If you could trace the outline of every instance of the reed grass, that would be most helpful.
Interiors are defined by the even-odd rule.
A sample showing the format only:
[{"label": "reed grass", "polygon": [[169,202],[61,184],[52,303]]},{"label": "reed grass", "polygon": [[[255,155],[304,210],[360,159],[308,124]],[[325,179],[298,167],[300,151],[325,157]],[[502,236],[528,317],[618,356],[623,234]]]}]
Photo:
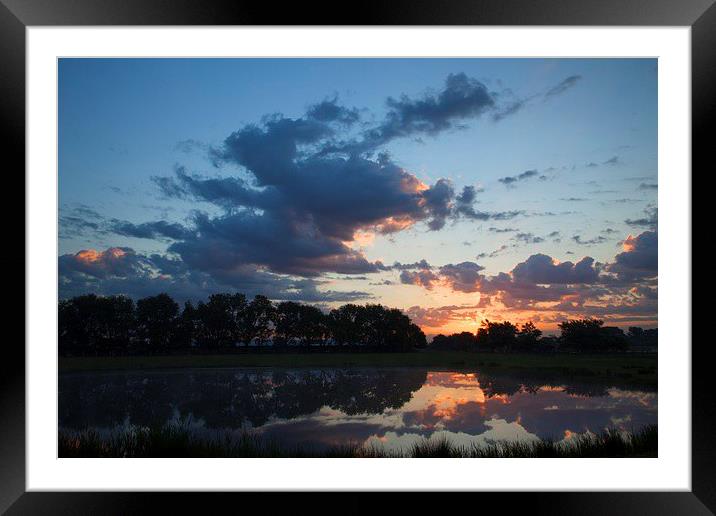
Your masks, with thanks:
[{"label": "reed grass", "polygon": [[214,437],[199,436],[181,425],[167,425],[157,428],[128,429],[102,437],[96,430],[70,431],[61,431],[58,437],[58,457],[245,457],[263,457],[392,458],[543,458],[656,457],[658,449],[658,434],[656,425],[646,426],[634,432],[626,432],[608,428],[599,434],[579,434],[565,440],[546,439],[528,442],[506,441],[495,441],[482,446],[462,446],[452,443],[443,435],[424,439],[410,447],[399,451],[388,450],[380,446],[367,447],[352,443],[321,450],[303,446],[289,446],[249,433],[237,435],[217,432]]}]

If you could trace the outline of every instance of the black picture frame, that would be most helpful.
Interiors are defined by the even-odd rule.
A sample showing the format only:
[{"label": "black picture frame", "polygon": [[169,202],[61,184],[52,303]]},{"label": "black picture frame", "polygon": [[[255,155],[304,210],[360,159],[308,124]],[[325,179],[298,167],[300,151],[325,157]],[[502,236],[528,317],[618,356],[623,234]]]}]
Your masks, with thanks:
[{"label": "black picture frame", "polygon": [[[713,0],[466,0],[443,2],[423,0],[369,1],[343,6],[334,2],[272,4],[268,2],[167,0],[0,0],[0,109],[5,136],[1,142],[6,181],[15,180],[14,192],[24,191],[25,143],[25,30],[26,26],[101,25],[434,25],[691,26],[692,47],[692,169],[706,169],[708,163],[712,169],[711,153],[716,113],[716,7]],[[6,332],[0,378],[0,510],[13,514],[46,514],[147,513],[151,503],[160,503],[164,513],[178,507],[183,512],[210,508],[215,513],[227,502],[248,507],[261,502],[258,494],[98,493],[25,493],[25,354],[18,338],[13,338]],[[487,510],[492,505],[504,509],[506,495],[510,505],[527,503],[531,512],[557,514],[709,514],[716,511],[716,451],[712,431],[716,409],[710,378],[709,342],[692,348],[692,492],[630,492],[470,494],[475,510]],[[377,494],[350,494],[351,499],[340,502],[343,512],[370,512],[378,506]],[[329,506],[315,504],[315,496],[292,495],[289,510],[333,511]],[[8,270],[18,270],[25,261],[24,246],[4,261]],[[17,248],[25,239],[24,230],[15,222],[12,236]],[[426,509],[424,495],[412,494],[411,501]],[[284,495],[271,494],[272,512],[276,503],[285,503]],[[7,220],[17,219],[17,208]]]}]

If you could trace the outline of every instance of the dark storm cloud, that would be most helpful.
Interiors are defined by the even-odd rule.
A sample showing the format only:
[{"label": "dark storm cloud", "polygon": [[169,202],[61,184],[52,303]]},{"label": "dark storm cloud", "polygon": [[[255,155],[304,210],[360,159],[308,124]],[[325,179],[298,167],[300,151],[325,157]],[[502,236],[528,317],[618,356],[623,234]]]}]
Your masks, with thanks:
[{"label": "dark storm cloud", "polygon": [[546,92],[544,96],[545,100],[550,98],[561,94],[565,92],[576,85],[583,77],[579,75],[573,75],[566,78],[558,84],[551,88]]},{"label": "dark storm cloud", "polygon": [[519,174],[515,176],[511,176],[505,177],[498,179],[498,181],[508,186],[520,181],[522,181],[535,176],[539,174],[538,171],[533,169],[534,170],[528,170]]},{"label": "dark storm cloud", "polygon": [[[476,188],[468,185],[457,197],[450,181],[442,178],[429,187],[382,155],[376,160],[354,156],[350,157],[317,158],[311,155],[299,159],[298,143],[304,134],[304,124],[276,124],[275,118],[262,129],[254,127],[248,133],[252,140],[279,140],[276,149],[288,149],[282,158],[275,152],[271,157],[272,164],[285,172],[281,175],[267,169],[262,162],[263,148],[270,145],[265,142],[255,148],[247,144],[241,131],[233,134],[219,153],[225,159],[247,167],[263,187],[257,189],[238,177],[206,178],[188,174],[184,168],[176,167],[175,177],[154,179],[165,195],[207,201],[225,209],[226,215],[215,217],[197,215],[194,232],[170,248],[193,266],[205,271],[228,268],[237,263],[254,263],[268,267],[271,271],[310,277],[324,272],[361,273],[379,271],[381,264],[371,263],[344,243],[352,240],[357,229],[370,229],[386,234],[402,230],[424,220],[430,230],[440,230],[448,219],[464,218],[506,220],[519,215],[521,211],[489,213],[475,211],[472,207],[476,194]],[[291,141],[288,127],[298,128],[300,135]],[[314,130],[310,134],[326,134],[330,131]],[[212,259],[206,257],[206,248],[212,249]]]},{"label": "dark storm cloud", "polygon": [[360,253],[351,249],[338,238],[317,232],[307,224],[303,226],[291,220],[266,211],[260,215],[251,212],[243,211],[212,218],[204,214],[198,214],[195,218],[196,233],[192,237],[172,244],[168,250],[179,255],[191,267],[208,272],[217,277],[227,274],[238,264],[248,263],[264,266],[274,272],[309,277],[317,276],[324,272],[348,274],[359,274],[379,271],[381,264],[368,262]]},{"label": "dark storm cloud", "polygon": [[[204,202],[218,208],[196,213],[188,226],[163,221],[135,223],[111,219],[98,229],[136,238],[173,239],[168,250],[185,269],[178,274],[183,278],[202,278],[207,285],[250,285],[252,277],[276,293],[286,292],[299,281],[307,282],[299,290],[305,293],[319,284],[317,278],[326,273],[355,275],[390,270],[380,262],[371,262],[351,245],[358,230],[389,235],[423,223],[429,230],[438,231],[450,220],[509,220],[526,213],[522,210],[482,211],[475,208],[477,189],[469,184],[458,193],[449,179],[440,179],[430,186],[396,164],[380,147],[398,138],[415,138],[463,128],[468,121],[492,113],[514,112],[501,93],[490,92],[482,82],[458,72],[448,76],[442,89],[417,97],[388,98],[386,115],[373,125],[360,121],[360,111],[340,105],[336,96],[310,106],[302,117],[288,118],[280,114],[267,115],[259,123],[242,126],[207,151],[210,161],[222,174],[210,177],[177,166],[172,176],[151,178],[165,197]],[[158,265],[127,251],[122,263],[132,262],[136,270],[155,270]],[[206,147],[198,141],[186,140],[177,145],[178,150],[187,151]],[[430,278],[423,274],[424,284],[431,284]],[[526,171],[523,178],[537,173]],[[293,282],[279,285],[278,280]],[[69,267],[71,258],[63,258]],[[241,173],[231,173],[237,167]]]}]

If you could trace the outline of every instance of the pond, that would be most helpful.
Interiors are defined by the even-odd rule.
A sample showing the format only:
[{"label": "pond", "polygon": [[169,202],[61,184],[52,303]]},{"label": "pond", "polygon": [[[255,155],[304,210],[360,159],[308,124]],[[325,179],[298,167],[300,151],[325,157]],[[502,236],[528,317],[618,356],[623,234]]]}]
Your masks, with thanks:
[{"label": "pond", "polygon": [[613,428],[635,431],[647,424],[657,424],[657,393],[654,389],[597,382],[579,383],[553,376],[539,375],[482,373],[478,370],[440,370],[421,368],[333,368],[272,369],[222,368],[151,371],[73,373],[61,374],[59,380],[59,426],[61,430],[82,430],[90,428],[104,434],[135,427],[159,426],[169,423],[182,423],[198,434],[214,435],[218,432],[255,433],[286,445],[297,445],[320,449],[350,444],[383,447],[389,450],[405,449],[424,437],[444,435],[456,444],[477,445],[502,440],[568,439],[573,435]]}]

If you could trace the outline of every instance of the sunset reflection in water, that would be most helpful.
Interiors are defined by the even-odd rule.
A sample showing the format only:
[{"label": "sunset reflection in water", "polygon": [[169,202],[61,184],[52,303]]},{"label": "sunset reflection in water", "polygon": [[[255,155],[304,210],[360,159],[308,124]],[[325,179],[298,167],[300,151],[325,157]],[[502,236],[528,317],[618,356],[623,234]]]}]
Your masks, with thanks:
[{"label": "sunset reflection in water", "polygon": [[130,426],[149,426],[179,421],[198,433],[215,435],[216,431],[253,432],[286,444],[298,444],[320,448],[348,444],[403,449],[425,437],[444,436],[459,445],[481,445],[497,440],[569,439],[572,435],[614,428],[632,431],[657,422],[657,392],[607,384],[581,384],[553,378],[531,378],[515,375],[454,371],[431,371],[415,368],[258,370],[242,369],[192,370],[164,372],[99,373],[69,374],[60,376],[60,428],[94,428],[104,433]]}]

